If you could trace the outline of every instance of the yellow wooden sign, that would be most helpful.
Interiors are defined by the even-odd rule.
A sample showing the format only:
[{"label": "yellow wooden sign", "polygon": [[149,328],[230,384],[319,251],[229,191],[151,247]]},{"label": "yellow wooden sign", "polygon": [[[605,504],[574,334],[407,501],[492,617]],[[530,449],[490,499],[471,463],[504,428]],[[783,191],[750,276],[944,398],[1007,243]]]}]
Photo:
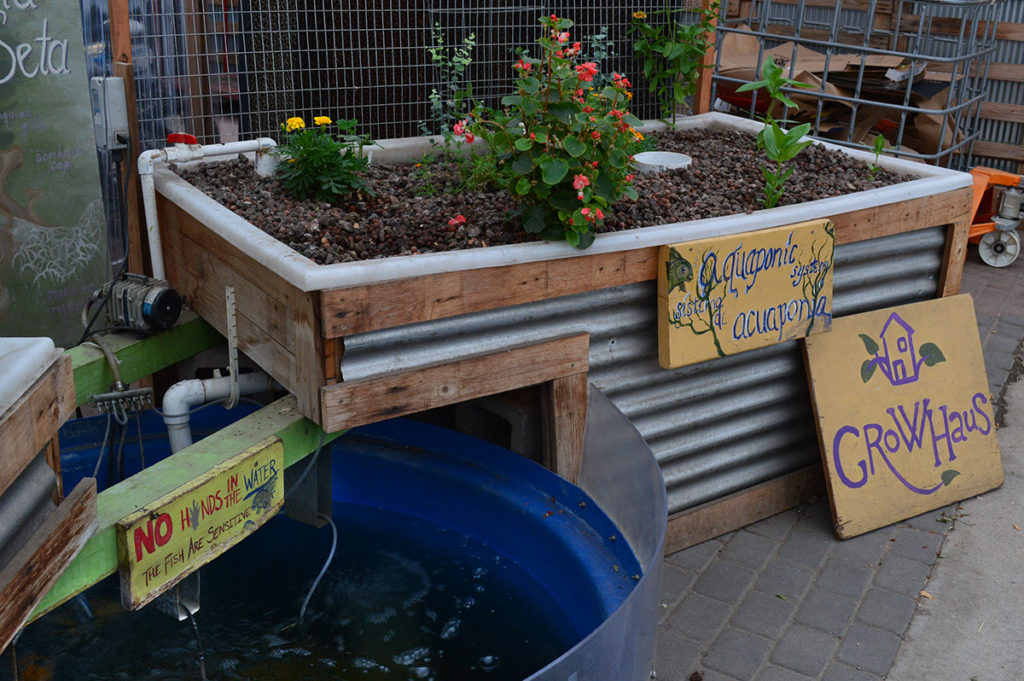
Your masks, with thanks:
[{"label": "yellow wooden sign", "polygon": [[1004,482],[995,423],[971,297],[963,295],[834,319],[831,333],[806,338],[804,346],[836,531],[839,538],[848,538],[998,487]]},{"label": "yellow wooden sign", "polygon": [[673,368],[827,331],[831,324],[834,233],[831,223],[824,219],[749,233],[664,246],[660,250],[658,278],[658,310],[659,362],[663,368]]},{"label": "yellow wooden sign", "polygon": [[125,608],[133,609],[143,606],[193,572],[245,538],[275,514],[284,502],[284,447],[279,437],[270,437],[174,490],[151,505],[124,518],[117,525],[117,533],[122,599]]}]

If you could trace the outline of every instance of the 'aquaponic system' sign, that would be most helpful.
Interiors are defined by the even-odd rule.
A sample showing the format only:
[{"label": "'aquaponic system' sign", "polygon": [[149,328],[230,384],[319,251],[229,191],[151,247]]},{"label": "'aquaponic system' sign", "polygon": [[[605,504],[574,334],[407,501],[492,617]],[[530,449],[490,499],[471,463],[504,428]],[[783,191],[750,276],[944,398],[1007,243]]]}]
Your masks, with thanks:
[{"label": "'aquaponic system' sign", "polygon": [[828,331],[831,323],[834,231],[828,220],[822,219],[732,236],[712,238],[660,247],[658,278],[659,363],[665,368],[674,368]]},{"label": "'aquaponic system' sign", "polygon": [[998,487],[1003,478],[994,417],[971,297],[962,295],[835,319],[831,332],[805,339],[806,356],[837,535],[842,538],[854,536]]}]

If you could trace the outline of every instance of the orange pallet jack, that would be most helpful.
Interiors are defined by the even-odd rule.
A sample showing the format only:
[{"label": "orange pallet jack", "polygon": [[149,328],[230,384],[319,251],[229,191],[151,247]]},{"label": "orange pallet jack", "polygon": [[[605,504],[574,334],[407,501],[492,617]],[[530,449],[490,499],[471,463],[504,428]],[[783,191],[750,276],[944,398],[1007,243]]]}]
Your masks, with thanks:
[{"label": "orange pallet jack", "polygon": [[[973,218],[969,233],[969,242],[977,244],[982,261],[993,267],[1005,267],[1016,261],[1021,249],[1021,240],[1016,230],[1024,218],[1024,176],[994,169],[978,166],[970,171],[974,181]],[[993,210],[995,191],[996,187],[1004,187],[998,198],[998,208]]]}]

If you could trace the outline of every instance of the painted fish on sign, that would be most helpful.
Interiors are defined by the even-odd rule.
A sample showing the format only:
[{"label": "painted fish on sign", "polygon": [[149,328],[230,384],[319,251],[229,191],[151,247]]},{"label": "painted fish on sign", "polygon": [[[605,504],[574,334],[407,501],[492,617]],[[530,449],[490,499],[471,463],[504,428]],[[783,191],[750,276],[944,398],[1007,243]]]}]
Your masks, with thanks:
[{"label": "painted fish on sign", "polygon": [[806,357],[837,534],[844,539],[998,487],[1003,481],[995,424],[971,297],[958,296],[836,319],[831,333],[805,340]]},{"label": "painted fish on sign", "polygon": [[214,468],[119,522],[117,526],[118,550],[123,604],[131,610],[143,606],[193,572],[245,538],[275,514],[283,504],[284,448],[280,438],[271,437]]},{"label": "painted fish on sign", "polygon": [[832,279],[834,244],[834,229],[827,220],[818,220],[750,233],[663,246],[660,253],[658,322],[659,338],[659,361],[663,368],[674,368],[827,331],[831,323]]}]

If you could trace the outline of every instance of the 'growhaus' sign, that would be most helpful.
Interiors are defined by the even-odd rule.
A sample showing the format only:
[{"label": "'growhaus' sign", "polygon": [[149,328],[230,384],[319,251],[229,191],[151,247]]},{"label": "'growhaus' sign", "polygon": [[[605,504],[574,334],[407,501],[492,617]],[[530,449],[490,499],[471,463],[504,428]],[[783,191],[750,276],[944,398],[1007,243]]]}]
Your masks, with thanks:
[{"label": "'growhaus' sign", "polygon": [[283,504],[284,450],[280,438],[273,437],[228,460],[171,492],[148,507],[128,516],[117,524],[117,535],[123,605],[130,609],[141,607],[194,571],[242,540],[274,515]]},{"label": "'growhaus' sign", "polygon": [[971,297],[963,295],[834,319],[831,333],[806,338],[805,351],[837,535],[842,538],[854,536],[1000,486],[1003,479],[994,419]]},{"label": "'growhaus' sign", "polygon": [[834,229],[826,219],[732,236],[713,238],[661,247],[659,262],[658,315],[659,359],[662,368],[673,368],[827,331],[831,324]]}]

